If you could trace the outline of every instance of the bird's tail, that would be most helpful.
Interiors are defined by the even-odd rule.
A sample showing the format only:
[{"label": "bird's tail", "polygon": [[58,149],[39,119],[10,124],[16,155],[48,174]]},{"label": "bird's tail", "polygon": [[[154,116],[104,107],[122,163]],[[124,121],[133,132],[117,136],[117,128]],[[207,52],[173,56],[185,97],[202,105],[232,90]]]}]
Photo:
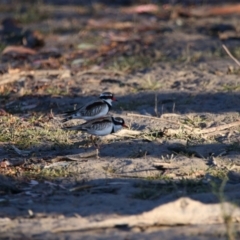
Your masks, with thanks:
[{"label": "bird's tail", "polygon": [[71,116],[65,116],[67,115],[63,116],[64,117],[61,121],[64,123],[74,118],[72,117],[74,116],[69,115]]},{"label": "bird's tail", "polygon": [[75,110],[71,111],[68,111],[63,113],[61,116],[62,117],[61,122],[63,122],[63,123],[73,119],[77,117],[78,117],[78,115]]}]

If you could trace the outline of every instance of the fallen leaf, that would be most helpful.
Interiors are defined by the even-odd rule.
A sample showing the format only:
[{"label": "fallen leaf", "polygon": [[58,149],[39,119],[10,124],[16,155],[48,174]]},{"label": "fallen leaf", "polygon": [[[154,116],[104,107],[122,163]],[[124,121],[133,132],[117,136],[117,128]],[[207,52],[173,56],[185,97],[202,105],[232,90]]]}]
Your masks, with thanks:
[{"label": "fallen leaf", "polygon": [[144,5],[133,6],[135,7],[125,8],[121,10],[125,13],[152,13],[159,11],[159,6],[155,4],[142,4]]},{"label": "fallen leaf", "polygon": [[111,22],[104,20],[99,21],[101,20],[90,19],[88,22],[88,27],[96,29],[94,28],[113,29],[123,30],[126,29],[131,29],[134,25],[134,23],[132,22]]},{"label": "fallen leaf", "polygon": [[187,8],[180,7],[177,9],[175,9],[176,13],[175,12],[176,16],[191,17],[201,17],[216,16],[232,14],[236,13],[240,13],[240,4],[224,4],[226,5],[218,6],[210,6],[210,5],[206,7],[206,6],[201,7]]},{"label": "fallen leaf", "polygon": [[37,52],[34,50],[26,47],[20,46],[7,46],[2,52],[3,55],[7,55],[6,54],[16,57],[16,56],[27,55],[35,55]]}]

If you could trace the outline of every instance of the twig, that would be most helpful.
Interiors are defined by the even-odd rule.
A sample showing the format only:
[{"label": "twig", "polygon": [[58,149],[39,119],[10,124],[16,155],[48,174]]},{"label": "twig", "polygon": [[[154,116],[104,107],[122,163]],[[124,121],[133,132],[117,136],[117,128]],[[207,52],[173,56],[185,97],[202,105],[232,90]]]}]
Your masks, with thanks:
[{"label": "twig", "polygon": [[90,70],[81,71],[76,74],[77,76],[81,76],[87,74],[95,74],[99,75],[104,74],[109,74],[120,75],[124,76],[125,74],[126,73],[119,71],[115,70],[111,70],[95,69],[88,69]]},{"label": "twig", "polygon": [[180,115],[175,113],[165,113],[161,115],[161,118],[168,117],[180,117]]},{"label": "twig", "polygon": [[[129,116],[131,116],[140,117],[154,119],[167,122],[174,124],[176,124],[180,126],[184,126],[184,131],[188,134],[192,135],[193,134],[204,134],[208,135],[211,133],[215,132],[215,134],[211,134],[211,136],[213,136],[217,134],[221,131],[230,128],[235,127],[240,125],[240,121],[237,121],[232,123],[221,125],[216,127],[201,129],[197,128],[193,128],[188,126],[187,125],[172,121],[164,119],[146,115],[137,114],[131,113],[126,114]],[[168,128],[167,127],[166,132],[171,135],[174,134],[179,134],[182,129],[174,129]]]},{"label": "twig", "polygon": [[161,121],[166,122],[177,125],[182,126],[182,124],[185,128],[190,130],[191,132],[193,129],[193,128],[186,125],[178,122],[172,121],[165,119],[157,117],[146,115],[137,114],[131,113],[127,113],[127,116],[131,116],[138,117],[146,118],[155,119]]},{"label": "twig", "polygon": [[[198,129],[196,128],[191,130],[187,129],[185,129],[185,132],[190,135],[196,134],[203,135],[203,137],[208,137],[216,135],[220,132],[226,129],[238,126],[240,125],[240,121],[238,121],[231,123],[222,125],[215,127],[203,129]],[[178,134],[181,133],[182,130],[180,129],[166,129],[166,133],[170,135]]]},{"label": "twig", "polygon": [[223,49],[224,49],[231,59],[240,67],[240,62],[234,57],[226,46],[225,44],[222,44]]},{"label": "twig", "polygon": [[158,117],[158,111],[157,102],[158,102],[157,98],[157,94],[155,94],[155,105],[154,110],[157,117]]},{"label": "twig", "polygon": [[207,139],[208,138],[216,136],[217,134],[221,134],[223,136],[224,135],[228,135],[226,134],[230,131],[228,130],[224,130],[226,131],[220,131],[214,132],[204,133],[204,134],[203,138]]},{"label": "twig", "polygon": [[231,123],[222,125],[215,127],[204,129],[200,130],[199,133],[202,134],[206,134],[204,133],[208,134],[212,132],[218,132],[229,128],[238,126],[240,125],[240,121],[238,121]]},{"label": "twig", "polygon": [[[132,113],[127,113],[127,116],[131,116],[138,117],[147,118],[160,120],[164,121],[166,120],[160,119],[162,118],[147,115],[144,115]],[[177,124],[180,124],[178,123],[174,122]]]},{"label": "twig", "polygon": [[108,140],[117,138],[118,137],[128,137],[132,138],[130,137],[134,138],[138,135],[142,134],[142,132],[140,131],[127,129],[123,129],[120,131],[115,133],[104,137],[104,139],[108,139]]},{"label": "twig", "polygon": [[70,193],[71,192],[79,191],[92,188],[94,186],[92,185],[81,185],[83,186],[79,186],[69,189]]}]

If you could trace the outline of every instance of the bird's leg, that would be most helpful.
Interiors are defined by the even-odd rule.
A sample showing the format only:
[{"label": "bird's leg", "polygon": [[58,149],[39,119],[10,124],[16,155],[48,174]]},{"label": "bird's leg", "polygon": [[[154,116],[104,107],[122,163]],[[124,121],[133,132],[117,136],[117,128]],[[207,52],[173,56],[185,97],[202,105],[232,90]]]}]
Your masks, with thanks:
[{"label": "bird's leg", "polygon": [[96,149],[97,157],[98,158],[99,158],[100,144],[98,143],[99,139],[99,138],[96,137],[95,140],[95,145],[94,145]]},{"label": "bird's leg", "polygon": [[96,143],[95,147],[96,145],[97,158],[99,158],[100,144],[98,143],[99,139],[100,138],[96,138]]},{"label": "bird's leg", "polygon": [[94,147],[94,139],[93,135],[90,135],[90,139]]},{"label": "bird's leg", "polygon": [[96,142],[96,137],[94,140],[94,138],[91,134],[91,139],[92,143],[95,148],[99,148],[98,144]]},{"label": "bird's leg", "polygon": [[93,145],[96,149],[96,155],[98,159],[99,157],[99,152],[100,146],[97,142],[97,138],[94,138],[91,134],[91,138],[90,136]]},{"label": "bird's leg", "polygon": [[96,156],[98,160],[99,158],[99,150],[100,149],[96,148]]}]

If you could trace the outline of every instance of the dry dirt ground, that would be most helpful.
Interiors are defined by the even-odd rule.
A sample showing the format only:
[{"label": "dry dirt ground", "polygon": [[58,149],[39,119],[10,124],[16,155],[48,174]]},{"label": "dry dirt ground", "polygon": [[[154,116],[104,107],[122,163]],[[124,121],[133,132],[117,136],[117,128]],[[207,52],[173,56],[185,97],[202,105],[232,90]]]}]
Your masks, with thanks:
[{"label": "dry dirt ground", "polygon": [[[224,52],[217,32],[228,34],[224,43],[236,58],[240,59],[239,16],[235,15],[199,18],[163,17],[156,14],[144,14],[140,15],[125,13],[122,8],[97,5],[91,8],[62,6],[38,6],[38,12],[34,8],[10,9],[3,5],[0,19],[16,15],[24,28],[43,32],[45,45],[29,55],[9,52],[1,55],[1,72],[0,83],[1,99],[0,138],[1,142],[0,173],[0,239],[173,239],[240,239],[239,220],[240,174],[239,144],[240,138],[239,106],[240,98],[239,66]],[[131,129],[114,135],[102,138],[99,159],[87,136],[79,132],[69,132],[62,130],[61,113],[95,99],[103,91],[112,91],[118,100],[114,105],[110,114],[123,117]],[[3,43],[1,50],[7,48]],[[73,121],[66,124],[77,124]]]}]

